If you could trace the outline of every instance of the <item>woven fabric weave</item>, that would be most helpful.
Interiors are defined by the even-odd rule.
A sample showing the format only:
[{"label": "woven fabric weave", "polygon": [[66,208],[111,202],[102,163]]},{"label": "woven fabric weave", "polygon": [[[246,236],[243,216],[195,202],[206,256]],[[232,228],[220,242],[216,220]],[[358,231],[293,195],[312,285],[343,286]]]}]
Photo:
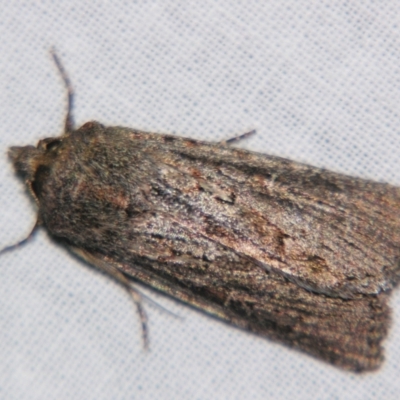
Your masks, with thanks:
[{"label": "woven fabric weave", "polygon": [[[27,234],[35,222],[35,207],[16,178],[6,156],[8,146],[34,144],[40,139],[62,133],[65,110],[65,90],[48,53],[55,45],[76,91],[75,116],[78,125],[91,120],[208,140],[223,140],[254,128],[258,133],[240,145],[249,149],[285,157],[341,172],[400,185],[400,47],[399,10],[396,2],[354,1],[192,1],[80,2],[72,0],[68,2],[3,2],[0,29],[0,130],[0,227],[0,248],[16,242]],[[0,257],[0,398],[5,399],[288,399],[396,399],[400,390],[398,375],[400,352],[400,291],[392,296],[393,322],[386,343],[386,360],[381,370],[363,375],[350,374],[263,338],[235,329],[152,291],[144,290],[153,300],[183,318],[177,319],[145,301],[149,321],[151,349],[143,352],[139,320],[128,294],[116,283],[82,263],[51,241],[42,230],[29,245]]]}]

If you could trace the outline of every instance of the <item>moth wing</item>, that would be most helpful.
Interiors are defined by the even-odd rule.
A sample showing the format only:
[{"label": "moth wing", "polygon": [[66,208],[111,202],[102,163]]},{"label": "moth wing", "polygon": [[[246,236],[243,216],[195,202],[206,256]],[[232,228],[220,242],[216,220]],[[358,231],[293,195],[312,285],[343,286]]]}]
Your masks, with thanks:
[{"label": "moth wing", "polygon": [[[376,369],[382,362],[382,340],[386,336],[389,317],[386,295],[372,296],[361,296],[357,299],[345,300],[311,292],[291,282],[277,273],[270,272],[250,259],[208,239],[203,239],[180,225],[155,218],[139,228],[131,246],[127,243],[126,256],[118,259],[90,251],[83,252],[87,261],[105,270],[104,264],[108,263],[126,275],[169,295],[241,328],[251,330],[258,334],[277,340],[344,368],[357,371]],[[152,242],[151,238],[160,229],[170,232],[160,241]],[[165,254],[154,257],[153,246],[160,246]],[[181,243],[177,238],[185,238]]]},{"label": "moth wing", "polygon": [[[171,220],[205,239],[209,239],[250,258],[268,271],[273,271],[306,289],[334,297],[353,298],[359,294],[374,295],[390,290],[400,278],[400,188],[338,174],[275,157],[258,154],[215,144],[115,127],[106,128],[95,124],[86,124],[65,138],[57,159],[52,160],[52,176],[48,177],[45,169],[36,172],[47,181],[45,191],[49,194],[41,198],[41,214],[51,232],[62,237],[69,233],[66,225],[80,237],[77,241],[85,242],[85,236],[107,247],[109,238],[119,236],[119,241],[124,242],[124,225],[128,229],[141,218],[157,215],[165,221]],[[69,186],[71,181],[77,182],[74,187]]]},{"label": "moth wing", "polygon": [[91,126],[84,126],[63,140],[50,169],[37,170],[36,176],[40,185],[34,184],[39,199],[40,215],[50,233],[71,246],[84,250],[96,264],[101,261],[110,263],[120,271],[237,325],[285,342],[344,367],[356,370],[371,369],[379,365],[381,358],[381,342],[385,335],[388,317],[385,292],[397,281],[399,249],[399,189],[387,185],[354,179],[283,160],[210,144],[118,128],[94,127],[92,132],[85,132]]},{"label": "moth wing", "polygon": [[167,148],[160,148],[151,155],[156,165],[164,166],[164,174],[159,181],[159,192],[167,191],[181,209],[172,212],[181,223],[201,235],[217,242],[253,259],[269,271],[274,271],[309,290],[350,299],[357,294],[375,294],[391,289],[400,279],[400,188],[385,184],[350,177],[279,158],[212,144],[176,138]]}]

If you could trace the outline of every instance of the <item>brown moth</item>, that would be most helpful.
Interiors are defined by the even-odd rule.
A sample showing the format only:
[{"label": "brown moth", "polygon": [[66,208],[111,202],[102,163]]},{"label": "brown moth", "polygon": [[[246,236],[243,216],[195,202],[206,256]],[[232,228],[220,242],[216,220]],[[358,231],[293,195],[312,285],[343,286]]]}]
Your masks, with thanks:
[{"label": "brown moth", "polygon": [[224,143],[213,143],[119,127],[109,127],[90,121],[76,130],[71,116],[73,95],[68,79],[54,52],[53,57],[67,86],[69,102],[64,134],[41,140],[37,146],[11,147],[9,154],[17,173],[23,178],[38,206],[38,221],[35,227],[42,225],[55,240],[64,244],[84,259],[115,277],[131,291],[140,311],[145,334],[146,322],[138,293],[132,288],[130,278],[137,280],[239,327],[282,342],[346,369],[360,371],[376,369],[383,360],[382,340],[386,337],[390,319],[388,296],[400,278],[400,188],[389,185],[351,177],[280,158],[229,147]]}]

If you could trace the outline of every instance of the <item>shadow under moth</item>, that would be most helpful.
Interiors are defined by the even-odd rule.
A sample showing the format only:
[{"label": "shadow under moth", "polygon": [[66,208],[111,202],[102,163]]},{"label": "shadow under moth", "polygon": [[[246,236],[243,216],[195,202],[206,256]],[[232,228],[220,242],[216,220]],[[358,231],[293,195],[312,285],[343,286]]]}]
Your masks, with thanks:
[{"label": "shadow under moth", "polygon": [[387,333],[390,320],[388,296],[400,278],[400,187],[351,177],[276,157],[230,147],[228,143],[212,143],[163,134],[150,133],[123,127],[109,127],[91,121],[76,129],[72,117],[73,92],[67,76],[54,51],[53,57],[67,88],[69,101],[64,133],[60,136],[40,140],[37,146],[11,147],[9,155],[19,176],[25,181],[38,207],[38,219],[32,234],[39,225],[45,227],[52,238],[62,243],[88,262],[111,275],[128,288],[137,304],[146,338],[146,317],[138,294],[130,279],[137,280],[236,326],[279,341],[346,369],[360,371],[377,369],[383,360],[382,342]]}]

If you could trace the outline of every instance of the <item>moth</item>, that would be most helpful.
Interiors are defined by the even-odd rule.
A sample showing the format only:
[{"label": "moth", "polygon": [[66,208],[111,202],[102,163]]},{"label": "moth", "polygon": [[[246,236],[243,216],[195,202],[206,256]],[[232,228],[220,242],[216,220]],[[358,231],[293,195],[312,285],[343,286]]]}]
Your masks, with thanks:
[{"label": "moth", "polygon": [[68,78],[56,54],[51,52],[68,92],[68,108],[64,132],[61,136],[45,138],[35,146],[10,147],[9,155],[17,173],[25,182],[38,207],[37,227],[42,225],[51,236],[88,262],[111,275],[128,288],[137,304],[146,336],[146,316],[132,280],[139,281],[238,327],[281,342],[348,370],[363,371],[377,369],[383,360],[382,342],[386,336],[390,320],[388,297],[400,278],[400,188],[387,184],[351,177],[280,158],[231,147],[226,143],[212,143],[164,134],[159,134],[118,126],[109,127],[96,122],[89,122],[76,129],[72,117],[73,92]]}]

